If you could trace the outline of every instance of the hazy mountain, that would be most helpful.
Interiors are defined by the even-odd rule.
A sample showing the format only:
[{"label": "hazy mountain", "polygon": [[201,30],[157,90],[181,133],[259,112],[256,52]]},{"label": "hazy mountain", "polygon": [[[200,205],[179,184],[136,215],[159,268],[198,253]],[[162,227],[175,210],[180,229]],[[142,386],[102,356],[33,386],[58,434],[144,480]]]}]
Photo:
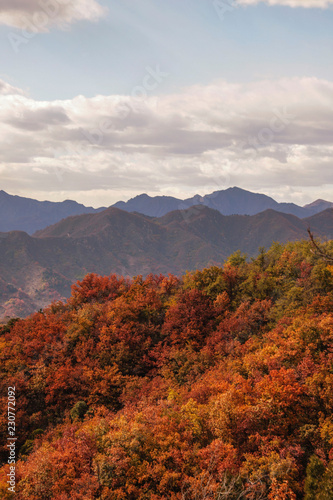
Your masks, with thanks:
[{"label": "hazy mountain", "polygon": [[309,224],[316,236],[333,238],[333,208],[306,219],[302,219],[270,209],[255,215],[236,215],[226,216],[217,211],[202,205],[196,205],[186,210],[170,212],[159,219],[126,212],[113,207],[99,213],[72,216],[30,236],[26,233],[17,231],[0,234],[0,316],[25,315],[47,305],[52,301],[69,296],[71,284],[89,272],[95,272],[103,275],[113,273],[131,276],[139,274],[146,275],[150,273],[172,273],[179,274],[213,264],[220,264],[232,253],[238,249],[253,257],[261,246],[270,246],[273,241],[286,242],[306,238]]},{"label": "hazy mountain", "polygon": [[269,196],[262,194],[254,193],[235,187],[222,191],[217,191],[203,197],[203,204],[215,209],[226,215],[238,214],[243,215],[254,215],[268,209],[272,209],[280,212],[292,214],[302,218],[311,215],[309,211],[292,203],[279,203]]},{"label": "hazy mountain", "polygon": [[329,208],[331,208],[333,207],[333,203],[331,202],[320,199],[317,200],[309,204],[304,206],[304,208],[313,212],[314,213],[312,214],[321,212]]},{"label": "hazy mountain", "polygon": [[[292,214],[300,218],[304,218],[313,215],[333,206],[331,202],[318,200],[304,207],[291,203],[278,203],[272,198],[263,194],[254,193],[235,187],[202,196],[198,195],[184,200],[169,196],[161,196],[151,197],[146,194],[139,195],[126,202],[120,201],[112,206],[130,213],[135,212],[153,217],[161,217],[175,210],[183,210],[196,205],[203,205],[209,208],[217,210],[224,215],[254,215],[268,209],[272,209],[279,212]],[[68,200],[61,202],[40,201],[7,194],[0,190],[0,231],[6,232],[15,230],[22,231],[32,234],[70,216],[85,214],[92,214],[104,211],[105,207],[95,209],[91,207],[87,207],[74,201]]]},{"label": "hazy mountain", "polygon": [[151,197],[146,194],[142,194],[133,198],[126,202],[120,201],[114,204],[113,207],[118,208],[124,210],[128,212],[137,212],[146,215],[156,217],[160,217],[171,211],[177,210],[181,209],[182,200],[173,197],[165,196],[161,196]]},{"label": "hazy mountain", "polygon": [[24,231],[31,234],[40,229],[44,228],[61,220],[62,219],[72,215],[77,215],[85,213],[97,213],[105,208],[95,209],[91,207],[87,207],[74,201],[68,200],[62,202],[38,201],[33,199],[10,195],[1,190],[0,193],[0,231],[11,231],[15,230]]},{"label": "hazy mountain", "polygon": [[300,218],[305,218],[332,206],[332,203],[320,200],[304,207],[299,206],[293,203],[278,203],[272,198],[264,194],[254,193],[235,187],[215,192],[204,196],[196,195],[194,197],[183,200],[175,198],[163,196],[151,197],[146,194],[143,194],[131,199],[127,202],[118,202],[113,206],[129,212],[136,212],[151,216],[160,217],[174,210],[179,210],[188,208],[192,206],[201,204],[210,208],[217,210],[224,215],[254,215],[268,209],[272,209],[279,212],[292,214]]}]

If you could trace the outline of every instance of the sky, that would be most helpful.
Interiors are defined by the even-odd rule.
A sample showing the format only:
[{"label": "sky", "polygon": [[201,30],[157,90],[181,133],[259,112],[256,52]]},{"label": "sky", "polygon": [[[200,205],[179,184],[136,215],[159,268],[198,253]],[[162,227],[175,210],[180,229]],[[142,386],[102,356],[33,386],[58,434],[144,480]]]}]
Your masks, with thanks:
[{"label": "sky", "polygon": [[91,206],[108,206],[119,200],[126,200],[144,192],[153,195],[168,195],[185,198],[234,186],[270,195],[278,201],[292,201],[302,205],[319,198],[333,200],[333,0],[133,0],[0,0],[0,188],[11,194],[52,201],[72,199]]}]

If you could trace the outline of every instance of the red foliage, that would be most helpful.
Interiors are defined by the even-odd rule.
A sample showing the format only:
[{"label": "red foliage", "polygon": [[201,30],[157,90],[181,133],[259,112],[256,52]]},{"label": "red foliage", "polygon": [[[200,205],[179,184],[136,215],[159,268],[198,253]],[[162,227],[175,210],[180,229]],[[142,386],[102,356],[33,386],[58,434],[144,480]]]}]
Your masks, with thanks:
[{"label": "red foliage", "polygon": [[[304,248],[278,246],[249,264],[238,255],[221,268],[215,267],[187,275],[183,282],[177,278],[151,275],[130,280],[115,276],[101,277],[91,274],[73,286],[73,295],[67,304],[57,303],[25,320],[9,322],[0,329],[0,374],[2,386],[16,386],[18,435],[17,500],[71,499],[182,500],[196,498],[261,498],[291,500],[303,498],[308,484],[316,485],[318,495],[323,492],[332,467],[333,413],[333,277],[330,269]],[[307,465],[319,456],[323,477],[314,482]],[[6,464],[0,472],[0,496],[7,499],[6,470]],[[6,411],[1,411],[0,416],[2,443],[6,442],[7,428]],[[7,449],[1,449],[2,463],[7,462]],[[6,394],[2,394],[1,405],[6,408]]]}]

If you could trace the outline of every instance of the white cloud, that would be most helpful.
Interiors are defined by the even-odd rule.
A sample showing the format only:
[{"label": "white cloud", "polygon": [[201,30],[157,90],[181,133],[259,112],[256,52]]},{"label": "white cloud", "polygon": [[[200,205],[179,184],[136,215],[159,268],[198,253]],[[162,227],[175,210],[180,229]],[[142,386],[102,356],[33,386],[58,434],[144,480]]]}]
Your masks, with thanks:
[{"label": "white cloud", "polygon": [[104,193],[106,198],[94,204],[109,204],[128,195],[147,191],[151,193],[203,193],[235,185],[250,189],[278,192],[278,187],[299,191],[313,189],[319,192],[333,184],[333,82],[311,78],[294,78],[252,83],[233,84],[223,81],[206,86],[192,86],[182,93],[138,100],[127,96],[97,96],[93,98],[77,97],[71,100],[38,102],[13,90],[0,96],[0,134],[3,142],[0,152],[1,187],[10,192],[35,193],[69,193],[67,197],[75,197],[72,193],[86,193],[91,204],[92,193]]},{"label": "white cloud", "polygon": [[0,79],[0,96],[3,95],[18,95],[22,94],[23,96],[24,92],[20,89],[15,87],[4,81]]},{"label": "white cloud", "polygon": [[55,27],[65,28],[74,22],[84,20],[95,21],[105,14],[106,9],[94,0],[0,0],[0,24],[9,26],[29,31],[30,33],[47,32],[51,27]]},{"label": "white cloud", "polygon": [[294,8],[300,7],[301,8],[330,8],[333,4],[333,0],[236,0],[236,4],[243,5],[255,5],[261,3],[265,3],[271,6],[275,6],[279,5],[282,6],[286,6]]}]

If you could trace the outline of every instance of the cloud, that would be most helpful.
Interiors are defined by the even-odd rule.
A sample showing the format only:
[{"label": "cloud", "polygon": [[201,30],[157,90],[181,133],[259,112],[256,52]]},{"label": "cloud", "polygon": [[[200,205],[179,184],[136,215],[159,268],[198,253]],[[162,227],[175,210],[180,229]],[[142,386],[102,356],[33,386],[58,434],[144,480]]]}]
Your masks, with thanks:
[{"label": "cloud", "polygon": [[64,109],[59,106],[45,106],[44,108],[30,109],[22,109],[12,116],[10,116],[3,121],[17,128],[29,131],[41,131],[50,126],[63,125],[70,121]]},{"label": "cloud", "polygon": [[236,4],[243,5],[255,5],[260,3],[264,3],[273,6],[286,6],[294,8],[321,8],[323,9],[331,7],[333,4],[333,0],[236,0]]},{"label": "cloud", "polygon": [[23,90],[20,89],[15,87],[0,79],[0,96],[3,95],[20,95],[20,94],[24,95],[24,94]]},{"label": "cloud", "polygon": [[58,27],[64,29],[74,22],[83,20],[92,21],[96,21],[105,14],[106,9],[94,0],[0,0],[0,24],[1,24],[35,33],[42,32],[46,32],[53,27]]},{"label": "cloud", "polygon": [[71,100],[39,102],[20,94],[18,90],[0,82],[0,104],[2,111],[0,122],[2,145],[0,152],[0,171],[3,190],[25,193],[54,193],[68,193],[68,197],[75,197],[73,193],[86,193],[91,204],[91,193],[104,193],[105,199],[94,203],[108,205],[121,198],[145,191],[152,193],[203,193],[235,185],[250,189],[277,192],[277,187],[299,191],[333,185],[333,106],[333,82],[312,78],[288,78],[275,81],[264,81],[238,84],[219,81],[207,86],[193,86],[180,93],[154,97],[135,98],[115,95],[89,98],[78,96]]}]

